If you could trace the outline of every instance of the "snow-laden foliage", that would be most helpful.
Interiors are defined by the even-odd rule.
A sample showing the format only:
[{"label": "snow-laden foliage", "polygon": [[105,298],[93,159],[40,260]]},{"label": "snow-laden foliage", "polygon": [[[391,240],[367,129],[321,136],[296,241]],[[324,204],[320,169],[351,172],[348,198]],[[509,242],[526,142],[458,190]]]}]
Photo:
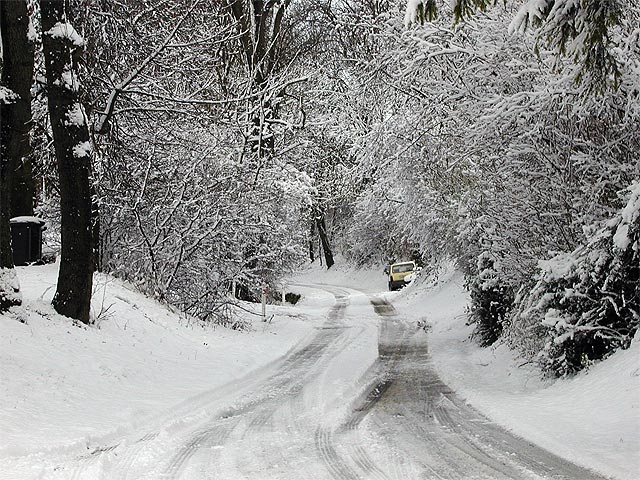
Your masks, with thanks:
[{"label": "snow-laden foliage", "polygon": [[587,367],[593,362],[604,358],[617,349],[629,347],[640,322],[640,183],[636,182],[629,189],[630,197],[626,206],[613,218],[594,227],[587,235],[586,241],[572,252],[559,254],[548,260],[540,262],[541,271],[538,282],[522,304],[513,321],[530,326],[544,326],[546,342],[540,357],[544,368],[558,375],[566,375]]},{"label": "snow-laden foliage", "polygon": [[501,335],[513,302],[513,293],[510,287],[502,281],[496,267],[496,260],[490,256],[486,251],[478,259],[477,270],[474,275],[469,275],[466,287],[469,291],[471,300],[469,321],[475,324],[474,336],[478,338],[481,346],[489,346],[496,342]]},{"label": "snow-laden foliage", "polygon": [[[252,164],[239,162],[231,139],[221,132],[215,137],[203,128],[182,132],[177,124],[174,130],[162,132],[163,141],[154,143],[153,155],[145,158],[143,146],[130,139],[130,146],[140,148],[140,154],[126,159],[112,158],[99,173],[105,194],[102,215],[103,268],[130,280],[144,290],[194,316],[223,323],[234,322],[223,315],[233,281],[243,288],[243,297],[257,299],[263,284],[273,284],[287,271],[300,262],[306,233],[299,220],[309,202],[310,179],[285,162],[263,168],[258,176]],[[198,130],[195,143],[189,135]]]},{"label": "snow-laden foliage", "polygon": [[4,86],[0,85],[0,103],[5,104],[9,104],[16,100],[18,98],[16,93]]},{"label": "snow-laden foliage", "polygon": [[[347,234],[346,243],[348,255],[359,265],[387,263],[388,264],[407,256],[411,249],[411,245],[407,241],[406,230],[409,226],[401,224],[403,201],[397,199],[398,194],[387,185],[382,182],[376,185],[377,190],[361,194],[354,215],[352,225]],[[393,196],[390,202],[389,195]]]},{"label": "snow-laden foliage", "polygon": [[[100,217],[96,229],[99,268],[131,281],[144,291],[197,317],[241,328],[228,314],[232,284],[244,299],[257,299],[263,284],[273,284],[302,261],[308,231],[304,223],[309,211],[313,180],[296,166],[297,158],[291,157],[294,125],[299,120],[298,99],[284,93],[297,72],[275,70],[264,83],[264,102],[249,87],[235,22],[222,3],[151,0],[143,11],[137,2],[70,2],[77,22],[73,31],[61,23],[49,33],[77,43],[83,38],[87,58],[79,65],[81,80],[79,94],[86,113],[68,114],[67,124],[86,123],[92,128],[94,145],[77,144],[72,152],[80,154],[93,149],[95,176],[95,208]],[[37,173],[46,178],[40,206],[57,204],[57,184],[46,122],[42,109],[42,92],[36,83],[36,149],[41,162]],[[253,122],[276,104],[279,116],[263,129],[276,137],[273,147],[278,156],[259,158],[248,148]],[[52,232],[57,226],[55,210],[50,220]]]},{"label": "snow-laden foliage", "polygon": [[[504,25],[492,18],[470,31],[463,28],[450,29],[442,22],[428,25],[398,38],[392,29],[384,40],[390,44],[388,52],[380,56],[371,68],[375,72],[383,71],[380,83],[386,86],[391,78],[395,88],[384,97],[375,99],[376,105],[388,105],[380,122],[362,139],[357,151],[364,179],[378,181],[369,188],[382,202],[393,203],[377,210],[396,212],[382,217],[381,222],[390,221],[402,226],[396,233],[398,244],[409,244],[420,249],[429,258],[458,250],[455,238],[460,235],[455,224],[460,208],[469,203],[485,206],[487,197],[495,195],[495,186],[484,185],[476,190],[486,174],[478,167],[484,160],[483,148],[489,149],[495,146],[495,140],[487,138],[477,142],[470,140],[469,128],[478,123],[482,115],[482,102],[506,90],[515,90],[528,76],[509,79],[506,65],[518,42],[507,43]],[[357,221],[351,228],[356,233],[359,228]],[[489,72],[496,77],[493,85]],[[477,263],[474,257],[469,264]]]},{"label": "snow-laden foliage", "polygon": [[621,74],[619,56],[616,52],[624,41],[615,31],[624,20],[622,11],[632,6],[628,0],[527,0],[514,18],[509,29],[523,32],[529,25],[538,28],[538,35],[556,56],[567,56],[573,60],[573,76],[578,82],[583,83],[591,90],[596,89],[601,91],[617,81]]},{"label": "snow-laden foliage", "polygon": [[[597,91],[602,92],[616,85],[622,73],[620,67],[625,62],[621,55],[627,39],[619,35],[620,30],[637,28],[638,22],[637,2],[632,0],[517,0],[510,2],[504,1],[504,5],[514,5],[519,8],[513,16],[509,26],[509,31],[523,33],[530,28],[534,29],[539,43],[538,48],[543,46],[552,52],[558,60],[564,57],[571,59],[572,63],[567,71],[573,80],[582,85],[592,92]],[[414,25],[435,20],[442,6],[437,0],[407,0],[405,10],[405,26],[408,28]],[[469,20],[478,12],[493,8],[499,3],[495,0],[451,0],[448,5],[452,10],[451,15],[455,22]],[[448,13],[445,5],[445,15]]]},{"label": "snow-laden foliage", "polygon": [[0,268],[0,310],[4,311],[13,306],[20,305],[22,302],[22,296],[20,291],[20,287],[16,273],[14,268]]},{"label": "snow-laden foliage", "polygon": [[468,206],[466,205],[458,212],[457,229],[455,240],[456,248],[453,252],[459,268],[466,274],[466,287],[470,294],[469,323],[475,324],[473,336],[484,346],[489,346],[496,342],[501,335],[507,323],[514,304],[514,284],[504,267],[504,253],[500,248],[499,238],[496,234],[497,230],[494,220],[490,216],[470,217]]},{"label": "snow-laden foliage", "polygon": [[[638,26],[631,21],[638,16],[638,7],[631,4],[615,24],[609,24],[607,49],[615,57],[616,73],[610,75],[615,86],[594,90],[594,79],[578,78],[584,67],[584,57],[546,48],[540,32],[527,30],[516,36],[509,29],[518,11],[518,1],[514,7],[488,9],[485,14],[470,17],[463,23],[451,26],[451,13],[405,31],[393,24],[377,36],[384,49],[370,64],[370,73],[379,84],[391,84],[393,89],[375,97],[375,104],[387,106],[383,117],[356,144],[361,178],[366,180],[364,191],[359,195],[350,231],[354,239],[351,253],[358,259],[395,257],[395,246],[419,249],[425,257],[453,256],[467,276],[473,300],[471,311],[483,343],[494,341],[502,326],[510,341],[529,359],[544,349],[547,327],[540,323],[524,324],[521,317],[511,318],[514,301],[522,300],[534,285],[539,260],[548,260],[560,252],[574,251],[583,241],[583,230],[614,216],[624,205],[618,193],[640,177],[637,155],[640,145]],[[581,25],[585,32],[592,26]]]}]

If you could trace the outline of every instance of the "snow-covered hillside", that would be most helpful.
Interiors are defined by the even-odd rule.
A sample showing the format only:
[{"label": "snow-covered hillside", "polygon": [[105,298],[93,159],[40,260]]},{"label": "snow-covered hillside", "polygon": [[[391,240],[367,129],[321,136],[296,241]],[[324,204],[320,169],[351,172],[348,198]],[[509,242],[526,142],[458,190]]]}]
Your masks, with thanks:
[{"label": "snow-covered hillside", "polygon": [[49,450],[86,453],[161,414],[163,410],[198,394],[221,386],[283,355],[312,330],[312,322],[291,308],[271,306],[269,312],[277,314],[269,324],[255,316],[253,331],[240,333],[222,328],[205,328],[134,291],[124,283],[107,276],[97,275],[93,306],[97,319],[95,326],[84,327],[56,314],[49,302],[55,290],[57,265],[17,268],[25,302],[24,306],[2,316],[0,327],[0,389],[2,396],[0,411],[0,466],[10,457],[41,453]]}]

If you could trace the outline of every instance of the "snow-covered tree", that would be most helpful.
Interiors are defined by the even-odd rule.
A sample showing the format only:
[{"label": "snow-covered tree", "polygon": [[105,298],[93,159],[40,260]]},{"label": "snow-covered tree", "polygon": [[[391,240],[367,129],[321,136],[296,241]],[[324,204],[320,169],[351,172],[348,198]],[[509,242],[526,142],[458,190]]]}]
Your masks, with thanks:
[{"label": "snow-covered tree", "polygon": [[60,269],[53,305],[60,314],[88,323],[90,319],[90,304],[94,263],[92,235],[91,180],[91,167],[92,147],[84,109],[79,100],[79,84],[77,65],[84,47],[84,40],[69,21],[67,3],[63,0],[41,0],[41,12],[44,54],[47,83],[48,108],[58,167],[60,187],[61,225],[62,247]]},{"label": "snow-covered tree", "polygon": [[[628,200],[625,206],[610,219],[597,224],[587,233],[585,241],[572,252],[559,254],[548,260],[540,262],[541,271],[537,284],[522,303],[514,321],[520,331],[531,330],[531,327],[544,330],[544,345],[539,354],[543,367],[557,375],[567,375],[587,367],[595,361],[605,358],[618,348],[628,348],[640,324],[640,183],[634,182],[627,192]],[[537,354],[538,345],[530,354]]]},{"label": "snow-covered tree", "polygon": [[[526,355],[536,354],[544,344],[545,328],[521,329],[520,317],[512,319],[514,292],[526,292],[533,286],[539,260],[549,259],[555,252],[575,250],[582,242],[582,230],[614,215],[622,206],[618,193],[640,176],[638,152],[638,48],[633,22],[623,20],[610,29],[610,51],[617,58],[614,88],[594,89],[595,80],[586,81],[577,74],[588,71],[583,58],[544,48],[537,33],[528,30],[516,37],[508,32],[517,10],[495,8],[452,26],[453,13],[403,32],[393,24],[381,34],[386,36],[385,48],[372,63],[372,72],[382,72],[395,91],[386,98],[396,98],[377,134],[361,137],[360,168],[373,172],[374,188],[362,196],[352,227],[380,257],[388,254],[384,239],[390,230],[400,237],[392,242],[413,244],[425,254],[453,255],[467,275],[474,297],[473,313],[479,328],[496,318],[508,337]],[[629,8],[625,20],[637,15],[637,8]],[[376,242],[370,238],[376,230],[380,232]]]}]

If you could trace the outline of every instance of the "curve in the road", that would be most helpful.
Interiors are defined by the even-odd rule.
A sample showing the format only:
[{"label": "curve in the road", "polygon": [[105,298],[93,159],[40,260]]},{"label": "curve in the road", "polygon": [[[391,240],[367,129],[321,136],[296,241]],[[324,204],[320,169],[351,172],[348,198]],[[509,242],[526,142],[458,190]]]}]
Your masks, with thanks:
[{"label": "curve in the road", "polygon": [[[354,405],[353,412],[342,427],[347,430],[358,429],[366,416],[370,417],[366,440],[384,444],[386,448],[378,448],[369,455],[378,459],[378,464],[388,465],[389,472],[381,478],[399,478],[396,473],[403,465],[412,464],[420,478],[465,479],[544,479],[604,480],[601,476],[575,465],[520,438],[501,428],[464,402],[439,378],[432,365],[425,331],[416,328],[411,331],[407,324],[398,320],[391,305],[379,298],[372,298],[374,309],[382,318],[379,350],[380,356],[376,366],[369,371],[373,377],[370,388]],[[355,451],[362,442],[353,442],[350,450]],[[364,475],[359,478],[370,478]]]},{"label": "curve in the road", "polygon": [[[431,362],[426,332],[401,319],[391,304],[382,297],[360,294],[358,301],[367,298],[371,305],[349,305],[352,289],[316,285],[336,298],[326,320],[308,341],[263,374],[243,385],[226,407],[219,407],[213,391],[190,404],[207,412],[201,421],[172,427],[170,444],[156,431],[151,431],[126,447],[101,478],[227,479],[246,478],[365,480],[418,479],[546,479],[604,480],[600,476],[566,461],[502,429],[464,402],[440,379]],[[372,328],[378,324],[377,359],[357,382],[359,386],[344,391],[329,404],[318,403],[315,398],[331,388],[330,368],[336,369],[349,350],[356,347],[366,329],[369,340],[374,340]],[[80,460],[75,478],[86,478],[81,474],[94,467],[98,457],[120,453],[117,444]],[[342,401],[347,415],[340,420],[322,419],[323,409]],[[346,317],[347,308],[361,308],[358,319]],[[377,315],[360,318],[364,309],[372,307]],[[144,476],[140,464],[157,464]],[[175,452],[166,457],[168,445],[178,445]]]}]

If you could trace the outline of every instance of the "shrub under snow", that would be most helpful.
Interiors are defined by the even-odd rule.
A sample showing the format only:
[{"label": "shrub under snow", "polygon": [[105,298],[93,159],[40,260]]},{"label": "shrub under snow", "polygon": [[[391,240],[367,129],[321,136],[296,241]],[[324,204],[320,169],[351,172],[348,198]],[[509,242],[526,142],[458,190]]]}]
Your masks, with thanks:
[{"label": "shrub under snow", "polygon": [[493,260],[486,251],[478,257],[478,270],[477,275],[466,277],[468,278],[466,286],[470,293],[471,302],[470,309],[470,322],[475,323],[475,328],[473,336],[478,338],[481,346],[490,346],[501,336],[504,324],[513,304],[513,295],[511,287],[502,280]]},{"label": "shrub under snow", "polygon": [[0,311],[4,311],[13,306],[20,305],[22,301],[19,284],[14,268],[0,268]]},{"label": "shrub under snow", "polygon": [[570,374],[589,366],[593,361],[603,359],[619,348],[628,348],[640,322],[640,182],[636,182],[629,188],[630,197],[626,206],[612,219],[590,233],[586,243],[570,253],[562,253],[547,261],[540,262],[541,272],[538,283],[526,299],[516,320],[535,328],[541,324],[546,329],[546,344],[540,355],[543,368],[559,376]]}]

